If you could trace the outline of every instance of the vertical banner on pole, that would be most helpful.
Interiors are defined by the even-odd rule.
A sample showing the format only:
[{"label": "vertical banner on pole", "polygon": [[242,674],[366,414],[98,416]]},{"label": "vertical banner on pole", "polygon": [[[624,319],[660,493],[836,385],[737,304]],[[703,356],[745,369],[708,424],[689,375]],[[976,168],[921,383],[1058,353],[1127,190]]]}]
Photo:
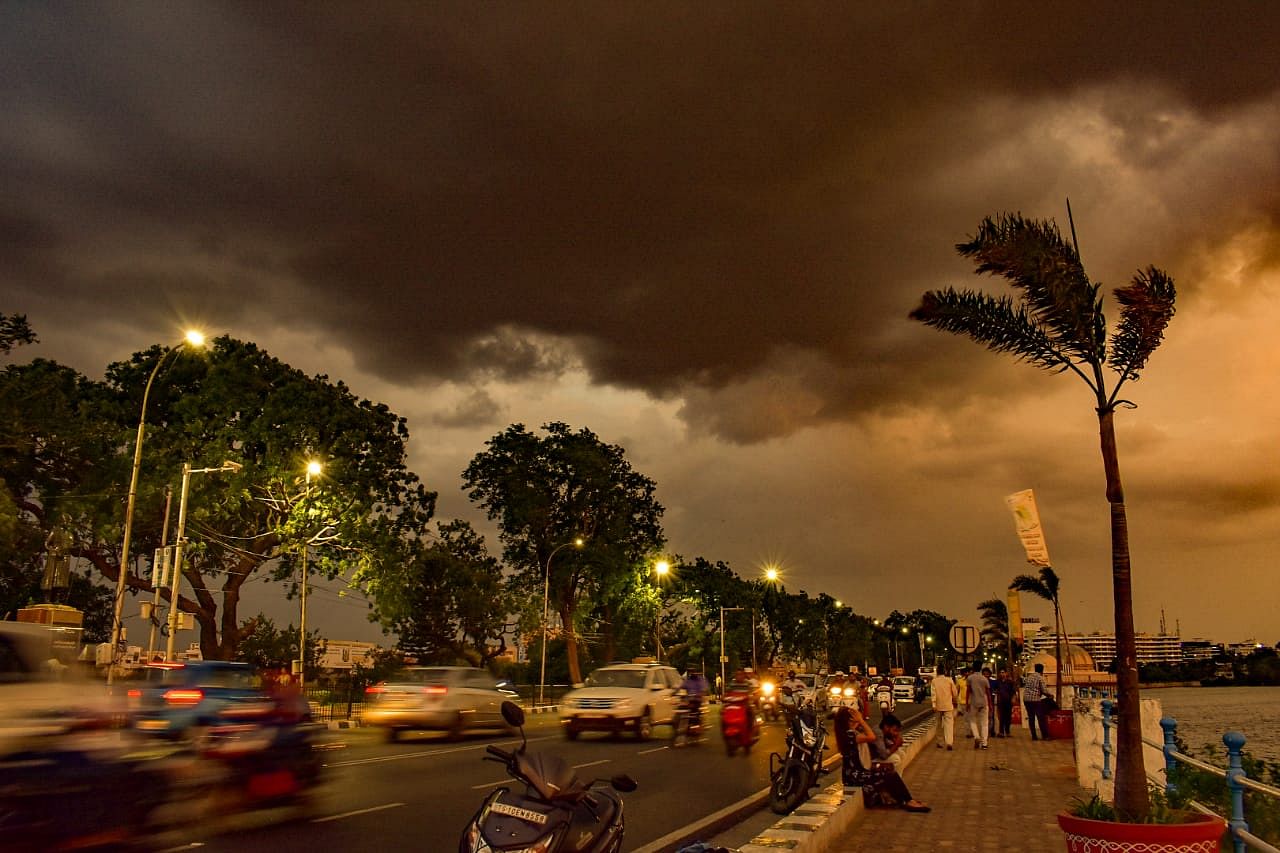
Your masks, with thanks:
[{"label": "vertical banner on pole", "polygon": [[1018,590],[1011,588],[1007,590],[1007,608],[1010,636],[1020,644],[1024,643],[1024,636],[1020,606],[1020,598]]},{"label": "vertical banner on pole", "polygon": [[1005,500],[1013,514],[1017,533],[1026,553],[1028,563],[1036,566],[1047,567],[1051,565],[1038,513],[1033,490],[1027,489],[1007,496]]}]

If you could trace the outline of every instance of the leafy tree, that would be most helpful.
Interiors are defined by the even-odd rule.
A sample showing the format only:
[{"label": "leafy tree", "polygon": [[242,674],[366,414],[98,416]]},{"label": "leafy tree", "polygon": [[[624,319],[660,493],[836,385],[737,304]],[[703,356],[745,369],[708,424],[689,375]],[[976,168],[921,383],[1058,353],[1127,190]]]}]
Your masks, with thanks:
[{"label": "leafy tree", "polygon": [[[293,661],[298,658],[298,646],[299,632],[297,626],[290,624],[283,629],[278,629],[272,619],[260,613],[246,623],[244,635],[237,649],[236,660],[252,664],[261,671],[275,671],[290,672]],[[320,658],[324,651],[325,641],[317,630],[307,634],[306,676],[309,683],[313,683]]]},{"label": "leafy tree", "polygon": [[499,562],[488,554],[483,538],[464,521],[439,523],[436,542],[419,541],[400,572],[392,568],[383,578],[376,610],[385,627],[399,635],[399,649],[425,663],[453,664],[461,660],[473,666],[484,666],[506,650],[507,616],[514,608]]},{"label": "leafy tree", "polygon": [[1055,656],[1058,663],[1058,675],[1056,679],[1056,701],[1061,707],[1062,697],[1062,680],[1071,667],[1070,660],[1064,660],[1063,644],[1066,633],[1061,614],[1060,595],[1060,580],[1052,568],[1047,566],[1040,568],[1038,575],[1018,575],[1011,581],[1010,588],[1023,592],[1028,592],[1052,604],[1055,616]]},{"label": "leafy tree", "polygon": [[7,355],[17,346],[36,343],[38,340],[34,332],[30,327],[25,315],[17,314],[9,315],[0,313],[0,353]]},{"label": "leafy tree", "polygon": [[[184,463],[217,468],[225,458],[244,464],[241,473],[198,476],[190,478],[183,577],[192,594],[179,596],[178,608],[195,615],[203,654],[210,659],[233,659],[240,640],[253,630],[252,623],[240,624],[238,610],[242,585],[259,576],[285,582],[291,595],[296,591],[304,543],[308,551],[307,572],[332,579],[341,575],[376,594],[385,568],[400,565],[407,545],[423,534],[436,499],[405,466],[406,423],[382,405],[356,398],[343,383],[304,375],[251,344],[224,337],[213,341],[204,358],[176,358],[153,387],[147,413],[148,430],[134,524],[135,556],[125,575],[128,591],[152,593],[149,572],[139,566],[160,542],[165,481],[176,486]],[[114,455],[84,462],[107,465],[116,499],[93,512],[92,523],[73,553],[93,564],[108,580],[118,579],[122,483],[126,483],[142,393],[149,375],[166,350],[157,346],[107,368],[105,399],[95,413],[114,428]],[[308,486],[302,472],[309,457],[324,461],[324,474]]]},{"label": "leafy tree", "polygon": [[[655,500],[655,483],[630,467],[622,447],[605,444],[587,428],[575,432],[560,422],[544,425],[545,436],[539,437],[518,423],[490,439],[464,472],[463,481],[469,497],[498,522],[504,547],[503,561],[515,571],[514,587],[530,605],[541,605],[544,572],[549,579],[549,598],[563,625],[570,677],[575,683],[582,680],[579,656],[579,619],[583,602],[595,599],[616,600],[630,577],[665,543],[660,523],[663,507]],[[582,549],[563,547],[581,536],[586,542]]]},{"label": "leafy tree", "polygon": [[[995,351],[1009,353],[1051,373],[1071,372],[1090,388],[1097,417],[1111,522],[1113,591],[1117,645],[1119,701],[1116,808],[1124,816],[1142,820],[1150,809],[1142,759],[1141,719],[1127,519],[1114,427],[1115,408],[1134,405],[1118,396],[1126,381],[1135,380],[1161,342],[1175,309],[1176,292],[1172,278],[1152,265],[1136,274],[1129,285],[1113,291],[1120,308],[1120,320],[1108,343],[1099,285],[1089,280],[1075,245],[1066,243],[1053,221],[1028,220],[1017,214],[1007,215],[985,219],[973,239],[956,247],[962,255],[975,261],[976,271],[1005,277],[1018,292],[1018,300],[953,289],[926,292],[911,318],[942,330],[965,335]],[[1103,368],[1110,368],[1114,375],[1110,388]]]},{"label": "leafy tree", "polygon": [[[117,451],[115,428],[98,413],[108,402],[104,389],[71,369],[41,358],[25,365],[8,365],[0,375],[0,615],[12,613],[22,606],[49,600],[40,587],[51,542],[63,543],[62,552],[73,557],[84,543],[96,541],[102,528],[99,519],[114,510],[117,494],[109,461]],[[112,592],[76,570],[63,602],[85,612],[85,642],[105,642],[110,632]]]}]

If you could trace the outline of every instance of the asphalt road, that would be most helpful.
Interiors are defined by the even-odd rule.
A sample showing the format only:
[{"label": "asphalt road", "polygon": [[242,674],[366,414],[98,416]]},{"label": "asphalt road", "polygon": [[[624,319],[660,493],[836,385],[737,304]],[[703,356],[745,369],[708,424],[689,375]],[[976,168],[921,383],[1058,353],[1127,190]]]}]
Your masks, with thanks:
[{"label": "asphalt road", "polygon": [[[329,850],[428,851],[457,849],[458,839],[484,797],[498,785],[511,783],[500,764],[481,761],[487,744],[518,745],[518,738],[477,736],[451,744],[438,735],[405,736],[401,742],[387,745],[374,730],[357,729],[331,732],[327,782],[308,815],[292,810],[252,813],[217,819],[167,834],[160,849],[286,853],[318,853]],[[531,752],[550,750],[572,763],[582,777],[607,777],[626,772],[640,784],[638,790],[625,796],[626,835],[624,849],[632,850],[768,786],[768,753],[783,749],[783,723],[767,723],[762,738],[748,756],[727,757],[718,729],[717,706],[711,706],[704,742],[686,748],[670,749],[670,728],[658,727],[652,740],[643,743],[628,735],[617,737],[585,733],[574,743],[563,738],[555,715],[530,716],[526,731]]]}]

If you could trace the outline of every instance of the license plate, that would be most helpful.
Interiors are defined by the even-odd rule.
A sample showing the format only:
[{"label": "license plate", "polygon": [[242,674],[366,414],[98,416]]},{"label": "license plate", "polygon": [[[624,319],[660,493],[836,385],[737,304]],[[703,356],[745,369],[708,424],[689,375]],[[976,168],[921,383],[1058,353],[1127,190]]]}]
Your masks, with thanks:
[{"label": "license plate", "polygon": [[603,720],[608,718],[608,716],[603,714],[581,714],[578,718],[585,720]]},{"label": "license plate", "polygon": [[534,824],[543,825],[547,824],[547,816],[538,812],[509,805],[500,802],[496,802],[491,805],[490,810],[497,813],[515,817]]}]

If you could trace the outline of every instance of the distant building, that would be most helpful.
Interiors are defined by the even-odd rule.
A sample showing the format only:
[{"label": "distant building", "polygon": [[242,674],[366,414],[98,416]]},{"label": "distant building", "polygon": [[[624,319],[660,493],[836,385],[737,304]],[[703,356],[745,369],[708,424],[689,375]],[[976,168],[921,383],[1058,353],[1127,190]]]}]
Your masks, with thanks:
[{"label": "distant building", "polygon": [[1207,660],[1212,660],[1225,654],[1223,644],[1215,644],[1208,640],[1198,638],[1190,640],[1184,640],[1181,644],[1183,662]]},{"label": "distant building", "polygon": [[1267,647],[1253,639],[1244,642],[1231,644],[1226,647],[1228,653],[1235,656],[1247,656],[1260,649]]},{"label": "distant building", "polygon": [[[1183,659],[1182,644],[1179,637],[1172,635],[1160,635],[1138,634],[1135,638],[1138,663],[1181,663]],[[1067,634],[1064,643],[1080,647],[1090,655],[1098,669],[1105,670],[1110,667],[1116,657],[1116,640],[1114,634],[1093,633],[1089,634]],[[1027,636],[1026,652],[1030,655],[1045,653],[1052,654],[1056,646],[1056,635],[1054,631],[1042,630],[1037,634]]]}]

